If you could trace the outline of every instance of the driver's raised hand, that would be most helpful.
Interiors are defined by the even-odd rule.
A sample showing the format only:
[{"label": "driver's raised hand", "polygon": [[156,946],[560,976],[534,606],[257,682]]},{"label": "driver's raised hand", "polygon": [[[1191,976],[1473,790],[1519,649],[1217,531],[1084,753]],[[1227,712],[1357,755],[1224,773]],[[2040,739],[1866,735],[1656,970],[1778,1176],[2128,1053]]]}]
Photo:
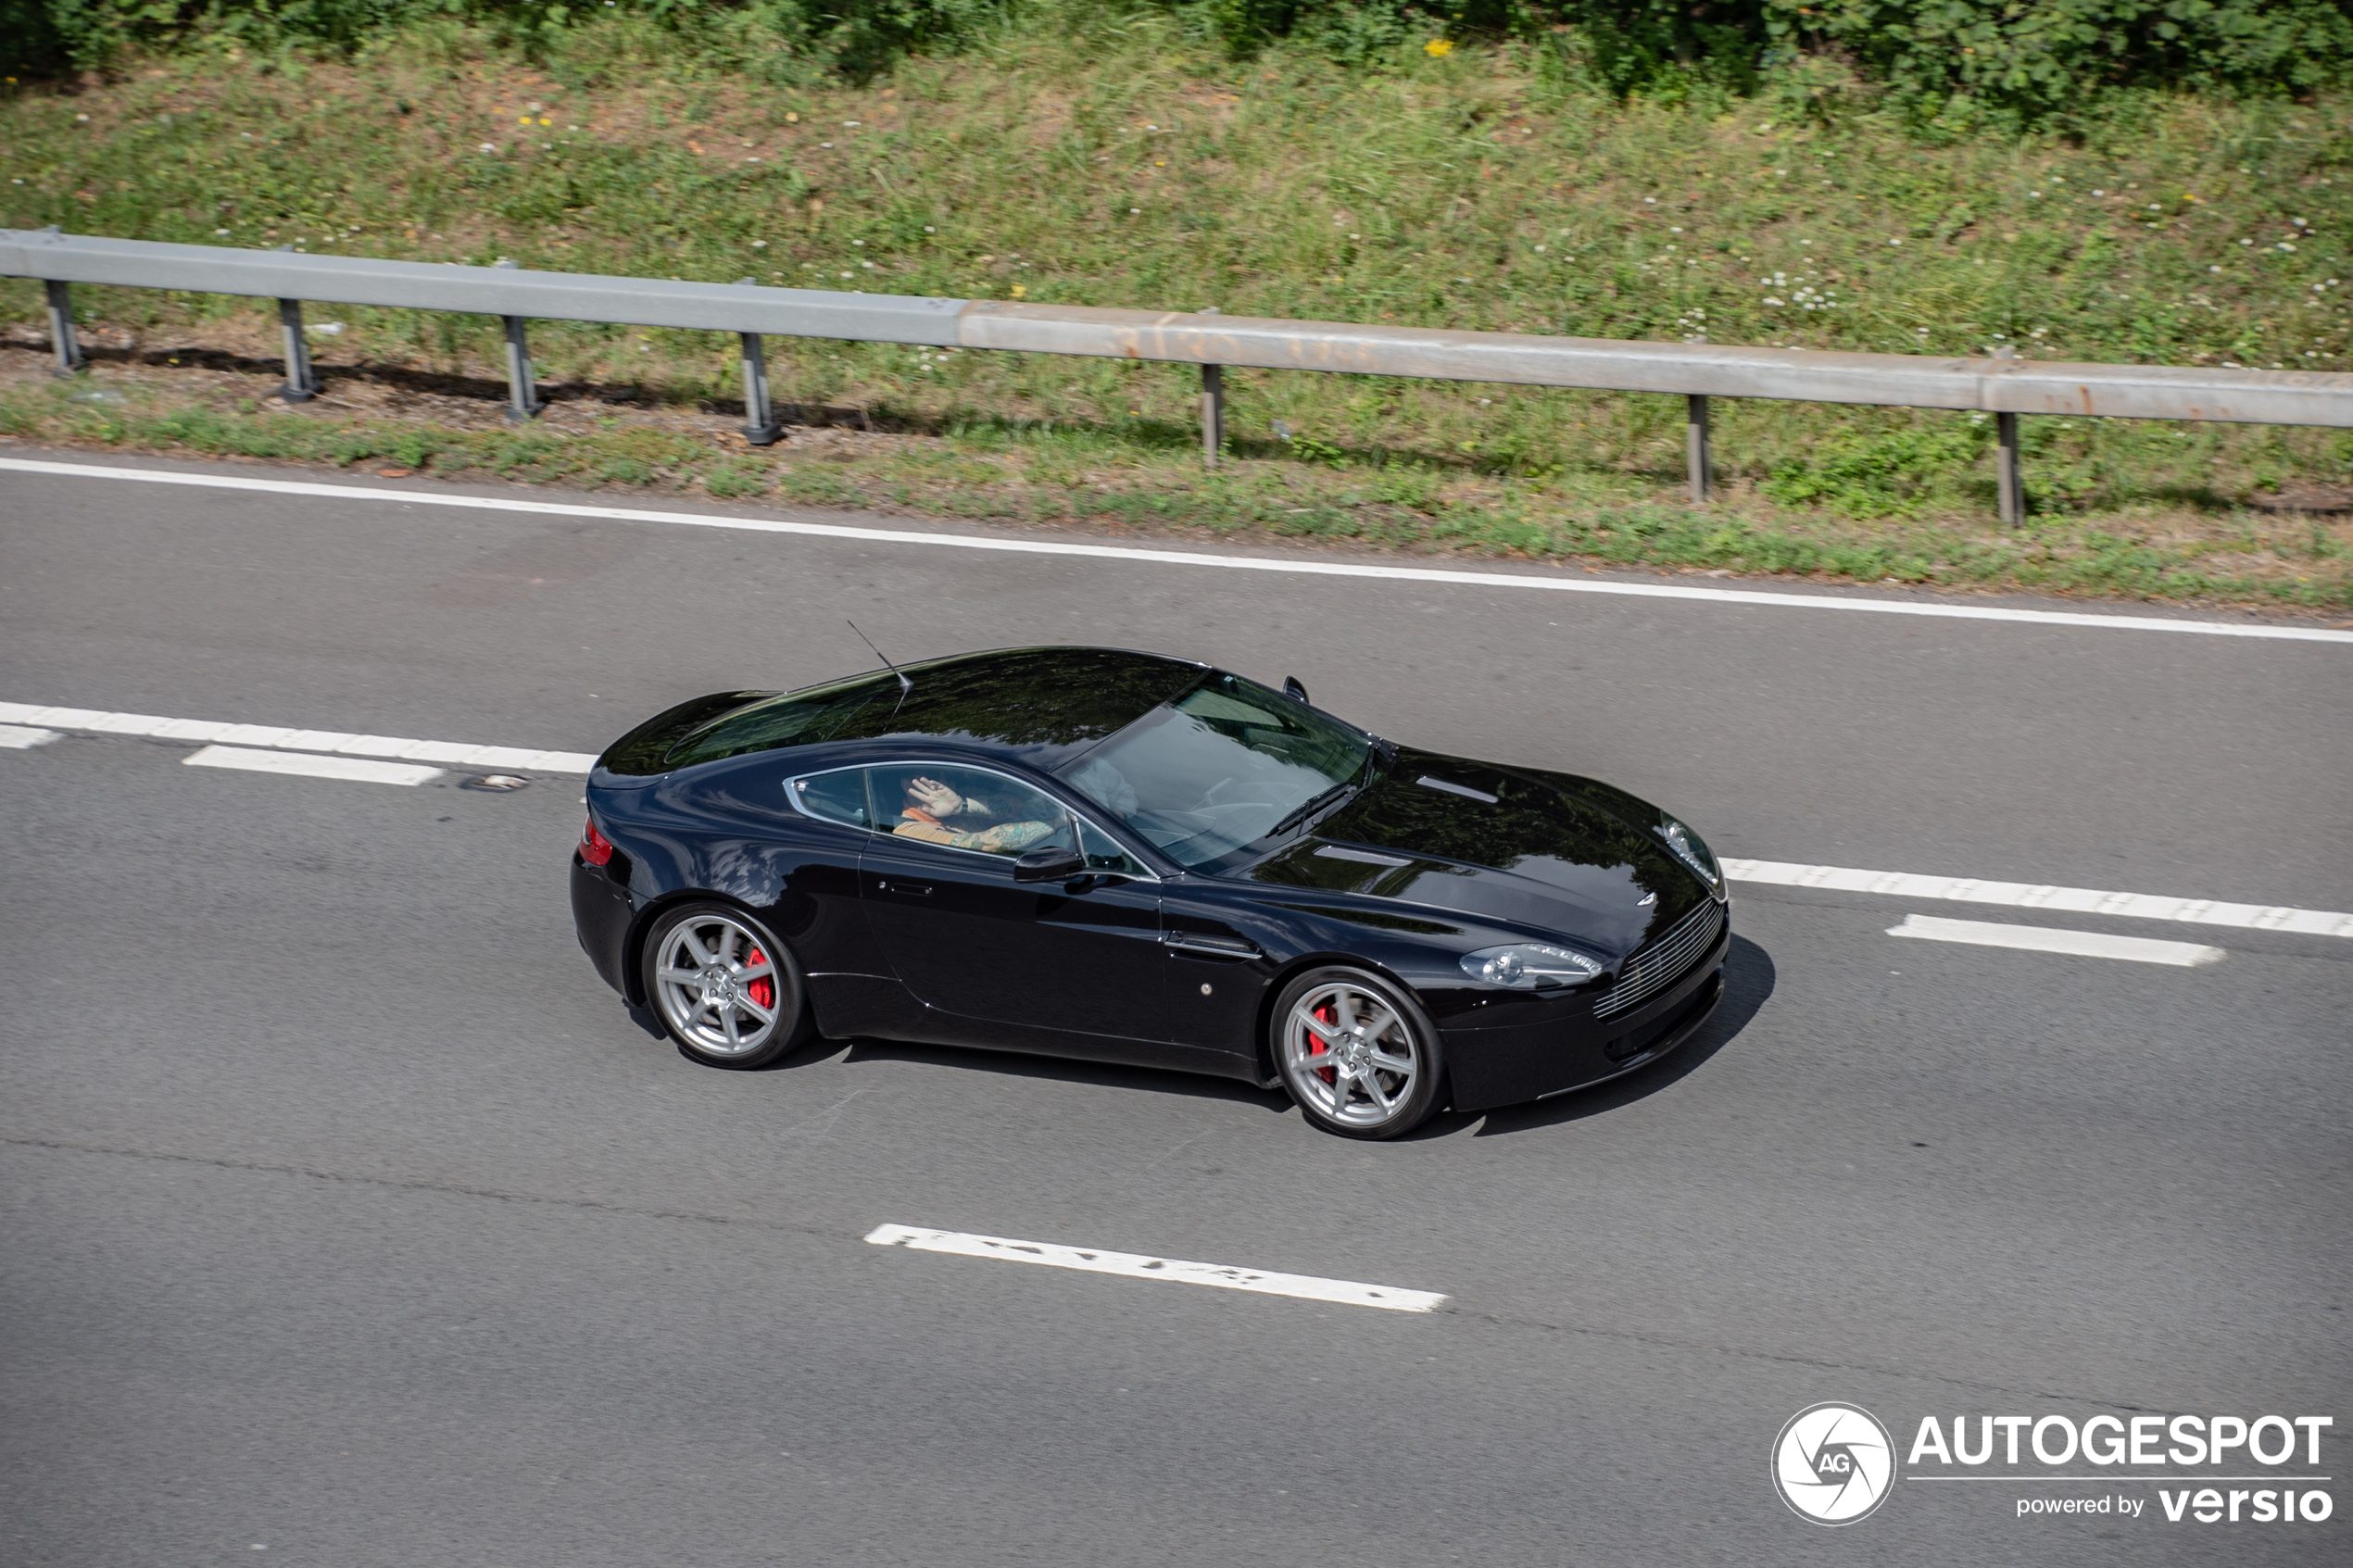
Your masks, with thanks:
[{"label": "driver's raised hand", "polygon": [[943,818],[956,813],[963,808],[964,803],[959,792],[940,782],[927,778],[919,777],[907,782],[906,793],[911,802],[936,818]]}]

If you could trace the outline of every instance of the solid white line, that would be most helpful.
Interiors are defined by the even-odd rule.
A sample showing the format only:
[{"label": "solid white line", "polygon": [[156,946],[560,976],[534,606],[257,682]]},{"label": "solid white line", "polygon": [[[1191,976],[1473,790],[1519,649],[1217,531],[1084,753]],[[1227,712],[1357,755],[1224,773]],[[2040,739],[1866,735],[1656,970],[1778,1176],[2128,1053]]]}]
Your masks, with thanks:
[{"label": "solid white line", "polygon": [[2218,963],[2227,956],[2223,949],[2200,945],[2061,929],[1956,920],[1913,914],[1886,933],[1893,936],[2185,967]]},{"label": "solid white line", "polygon": [[885,1223],[865,1236],[868,1243],[932,1252],[1045,1265],[1139,1279],[1189,1284],[1409,1312],[1432,1312],[1448,1299],[1444,1295],[1353,1282],[1281,1273],[1139,1255]]},{"label": "solid white line", "polygon": [[44,724],[62,729],[307,752],[325,752],[449,765],[544,772],[586,774],[594,766],[596,755],[266,726],[0,702],[0,724]]},{"label": "solid white line", "polygon": [[59,732],[51,729],[30,727],[10,723],[0,723],[0,747],[12,748],[28,748],[43,745],[59,738]]},{"label": "solid white line", "polygon": [[257,750],[209,744],[182,760],[185,765],[414,786],[440,775],[441,769],[346,757]]},{"label": "solid white line", "polygon": [[2322,628],[2022,609],[1999,607],[1705,588],[1604,580],[1331,562],[858,527],[761,518],[738,517],[257,478],[226,474],[195,474],[0,457],[0,470],[328,498],[527,514],[561,516],[1009,553],[1103,558],[1163,565],[1670,599],[1761,608],[1815,609],[2059,626],[2353,644],[2353,633]]},{"label": "solid white line", "polygon": [[2322,935],[2353,937],[2353,913],[2251,905],[2066,887],[1726,858],[1720,864],[1729,879],[1739,882],[1919,897]]}]

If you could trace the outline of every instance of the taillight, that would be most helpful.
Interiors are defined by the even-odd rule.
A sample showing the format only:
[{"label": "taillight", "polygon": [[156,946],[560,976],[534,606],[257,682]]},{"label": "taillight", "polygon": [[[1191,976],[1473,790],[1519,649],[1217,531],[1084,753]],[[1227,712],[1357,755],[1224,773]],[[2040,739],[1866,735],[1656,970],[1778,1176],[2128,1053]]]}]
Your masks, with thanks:
[{"label": "taillight", "polygon": [[614,846],[595,825],[592,819],[586,824],[578,851],[587,864],[599,867],[608,865],[614,852]]}]

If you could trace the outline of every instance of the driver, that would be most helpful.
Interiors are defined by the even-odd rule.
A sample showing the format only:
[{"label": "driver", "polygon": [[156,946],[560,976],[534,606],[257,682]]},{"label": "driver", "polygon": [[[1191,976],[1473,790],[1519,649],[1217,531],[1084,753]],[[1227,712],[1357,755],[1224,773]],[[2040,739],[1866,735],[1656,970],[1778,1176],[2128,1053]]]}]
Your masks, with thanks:
[{"label": "driver", "polygon": [[[983,801],[962,796],[958,790],[937,780],[918,776],[902,781],[906,805],[893,834],[962,848],[1014,855],[1052,834],[1054,825],[1038,821],[990,822],[996,813]],[[960,819],[975,824],[966,831],[946,825],[950,819]]]}]

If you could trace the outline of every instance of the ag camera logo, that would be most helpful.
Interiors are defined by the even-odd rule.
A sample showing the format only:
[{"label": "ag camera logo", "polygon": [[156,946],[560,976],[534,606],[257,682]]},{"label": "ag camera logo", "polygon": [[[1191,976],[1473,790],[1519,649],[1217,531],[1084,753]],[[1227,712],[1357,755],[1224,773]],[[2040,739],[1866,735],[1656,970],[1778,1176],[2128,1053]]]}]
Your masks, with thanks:
[{"label": "ag camera logo", "polygon": [[1780,1495],[1792,1511],[1813,1523],[1831,1526],[1850,1524],[1873,1513],[1884,1501],[1892,1486],[1895,1466],[1893,1440],[1885,1427],[1868,1411],[1844,1403],[1826,1402],[1803,1410],[1784,1425],[1773,1445],[1773,1477]]}]

